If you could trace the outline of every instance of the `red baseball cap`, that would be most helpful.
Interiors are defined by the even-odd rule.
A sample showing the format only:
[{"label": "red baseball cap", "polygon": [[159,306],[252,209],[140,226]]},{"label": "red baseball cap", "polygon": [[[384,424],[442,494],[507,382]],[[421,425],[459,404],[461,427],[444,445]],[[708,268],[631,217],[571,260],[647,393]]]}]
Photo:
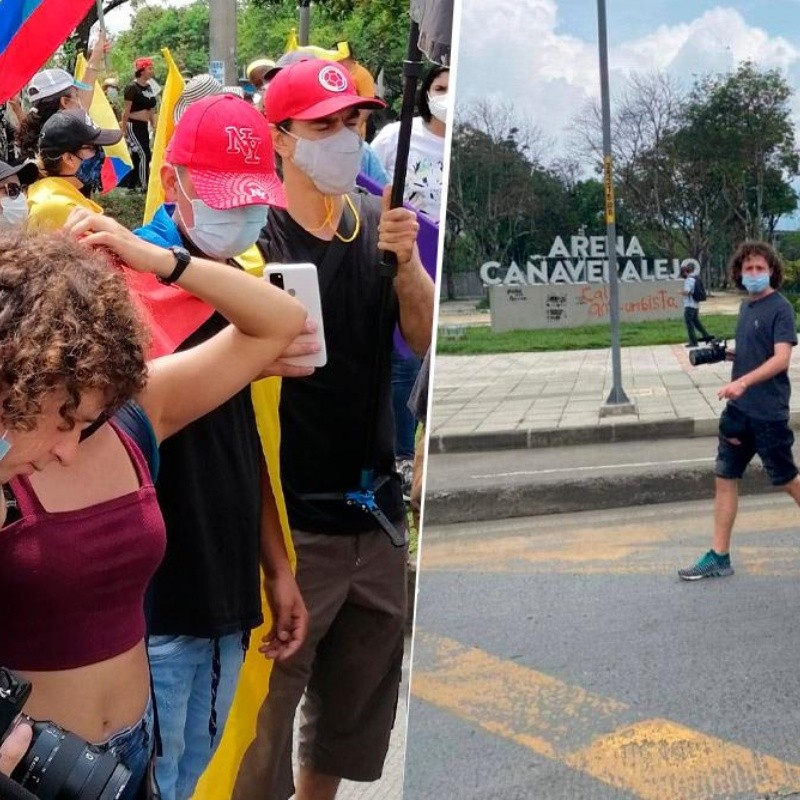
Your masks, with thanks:
[{"label": "red baseball cap", "polygon": [[187,167],[198,196],[211,208],[226,209],[250,205],[269,205],[286,208],[286,198],[282,184],[275,171],[275,162],[269,127],[263,117],[252,105],[232,94],[207,96],[190,105],[177,124],[166,152],[167,161],[174,165]]},{"label": "red baseball cap", "polygon": [[154,63],[152,59],[148,57],[139,57],[134,62],[134,66],[136,71],[144,69],[149,67],[153,67]]},{"label": "red baseball cap", "polygon": [[269,123],[278,123],[289,119],[308,120],[322,118],[349,108],[380,109],[386,104],[376,98],[366,98],[358,95],[347,69],[333,62],[318,59],[299,62],[281,69],[269,84],[264,100],[265,114]]}]

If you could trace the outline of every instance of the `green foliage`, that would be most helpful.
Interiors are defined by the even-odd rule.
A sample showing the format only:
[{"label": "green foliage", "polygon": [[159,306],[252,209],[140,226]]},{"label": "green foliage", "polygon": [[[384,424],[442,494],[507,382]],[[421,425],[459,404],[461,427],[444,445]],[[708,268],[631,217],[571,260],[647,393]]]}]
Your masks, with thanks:
[{"label": "green foliage", "polygon": [[[610,326],[606,323],[575,328],[543,330],[522,330],[493,333],[488,326],[467,327],[464,339],[447,339],[439,335],[437,345],[438,354],[463,355],[516,352],[541,352],[583,349],[601,349],[611,347]],[[645,346],[665,344],[679,344],[686,341],[686,331],[683,320],[667,320],[642,322],[624,322],[620,324],[621,346]],[[737,315],[703,315],[703,321],[706,327],[718,337],[730,339],[734,337]]]},{"label": "green foliage", "polygon": [[116,39],[112,53],[112,65],[122,81],[133,80],[133,61],[140,56],[154,57],[156,68],[156,79],[162,84],[166,77],[166,68],[160,56],[161,48],[168,47],[179,68],[194,74],[208,71],[209,55],[209,14],[208,3],[198,0],[192,4],[181,8],[148,6],[139,8],[132,20],[131,28],[123,33]]},{"label": "green foliage", "polygon": [[98,196],[97,201],[103,208],[105,213],[126,227],[131,230],[142,225],[145,201],[145,195],[142,193],[129,191],[124,189],[117,188],[107,194]]},{"label": "green foliage", "polygon": [[[398,109],[402,86],[401,70],[406,48],[409,21],[407,0],[341,0],[311,5],[310,43],[328,49],[341,40],[349,41],[357,58],[375,76],[384,68],[388,101]],[[123,82],[133,78],[133,60],[143,54],[156,59],[156,79],[163,83],[166,71],[160,56],[160,49],[168,46],[180,70],[194,74],[207,71],[209,64],[209,6],[203,0],[184,7],[141,6],[136,12],[130,28],[115,40],[111,65]],[[296,0],[239,0],[237,19],[237,61],[240,76],[248,63],[258,57],[278,58],[284,51],[291,32],[299,27],[298,5]]]}]

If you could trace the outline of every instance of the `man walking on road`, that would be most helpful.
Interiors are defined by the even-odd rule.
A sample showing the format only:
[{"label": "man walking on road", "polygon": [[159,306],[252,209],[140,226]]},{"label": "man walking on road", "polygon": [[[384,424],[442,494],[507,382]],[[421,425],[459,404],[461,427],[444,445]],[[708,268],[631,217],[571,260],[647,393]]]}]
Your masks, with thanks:
[{"label": "man walking on road", "polygon": [[712,548],[695,565],[677,572],[684,581],[733,575],[729,551],[732,531],[738,507],[738,482],[754,455],[758,453],[773,485],[782,488],[800,505],[800,479],[792,454],[793,434],[789,426],[789,402],[791,389],[788,374],[793,346],[797,344],[795,315],[791,304],[775,290],[783,283],[782,261],[772,247],[763,242],[747,242],[740,245],[731,262],[731,274],[736,285],[749,293],[741,305],[736,331],[736,349],[727,356],[733,361],[732,380],[718,391],[718,398],[729,400],[720,418],[718,452],[715,467],[714,531]]}]

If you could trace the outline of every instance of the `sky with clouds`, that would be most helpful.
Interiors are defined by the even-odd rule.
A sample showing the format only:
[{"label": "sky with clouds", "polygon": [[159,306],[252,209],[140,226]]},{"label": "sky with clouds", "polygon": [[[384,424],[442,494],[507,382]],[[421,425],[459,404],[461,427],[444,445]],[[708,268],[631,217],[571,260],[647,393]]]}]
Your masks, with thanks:
[{"label": "sky with clouds", "polygon": [[[513,102],[520,115],[535,122],[560,148],[567,142],[571,122],[589,100],[600,97],[597,40],[597,8],[595,0],[462,0],[457,80],[457,104],[488,98]],[[688,88],[697,74],[729,71],[747,58],[766,68],[780,68],[795,89],[793,108],[796,121],[800,124],[800,0],[734,0],[714,3],[703,0],[607,0],[610,78],[612,96],[632,72],[667,71]]]}]

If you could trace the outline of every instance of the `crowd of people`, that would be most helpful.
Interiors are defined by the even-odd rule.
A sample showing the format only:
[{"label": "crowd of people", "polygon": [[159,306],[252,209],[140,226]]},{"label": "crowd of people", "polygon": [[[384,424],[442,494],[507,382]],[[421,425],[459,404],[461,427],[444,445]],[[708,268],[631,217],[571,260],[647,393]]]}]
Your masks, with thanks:
[{"label": "crowd of people", "polygon": [[[406,615],[408,548],[392,542],[383,529],[407,530],[401,463],[414,454],[412,415],[410,452],[395,443],[391,358],[395,325],[415,360],[430,350],[435,287],[418,254],[418,211],[439,219],[432,181],[441,177],[446,109],[446,70],[434,66],[421,94],[422,131],[443,140],[438,162],[420,193],[420,168],[409,166],[408,198],[413,208],[390,208],[388,187],[382,198],[355,188],[358,175],[374,158],[362,136],[369,112],[385,107],[372,89],[357,90],[358,64],[348,46],[340,62],[298,53],[250,64],[250,77],[262,97],[244,97],[201,75],[187,83],[159,177],[165,201],[146,224],[132,232],[104,213],[99,188],[106,147],[126,138],[135,161],[132,180],[147,187],[151,137],[158,109],[151,87],[153,60],[137,58],[134,79],[121,93],[120,128],[99,128],[86,112],[107,43],[102,37],[90,56],[84,84],[60,69],[41,70],[25,89],[29,110],[11,103],[0,185],[0,604],[16,611],[0,633],[0,663],[33,685],[24,712],[34,719],[49,720],[115,756],[132,774],[122,798],[142,797],[154,778],[165,800],[190,798],[220,741],[249,648],[276,662],[253,738],[234,780],[236,798],[334,798],[341,778],[370,782],[380,776],[392,728],[400,680]],[[298,301],[260,277],[267,262],[315,264],[319,277],[324,331],[318,330]],[[28,746],[29,728],[23,722],[2,745],[0,767],[8,773]],[[378,314],[385,282],[378,264],[386,251],[397,258],[387,314]],[[374,504],[351,502],[366,468],[374,474]],[[301,699],[304,718],[297,774],[292,767],[293,724]],[[328,362],[321,368],[298,366],[296,358],[316,352],[324,334]],[[263,623],[262,588],[273,622],[264,638],[250,643],[250,633]],[[120,100],[119,83],[103,85],[110,99]],[[432,158],[428,141],[418,158]],[[389,142],[380,159],[390,165]]]}]

